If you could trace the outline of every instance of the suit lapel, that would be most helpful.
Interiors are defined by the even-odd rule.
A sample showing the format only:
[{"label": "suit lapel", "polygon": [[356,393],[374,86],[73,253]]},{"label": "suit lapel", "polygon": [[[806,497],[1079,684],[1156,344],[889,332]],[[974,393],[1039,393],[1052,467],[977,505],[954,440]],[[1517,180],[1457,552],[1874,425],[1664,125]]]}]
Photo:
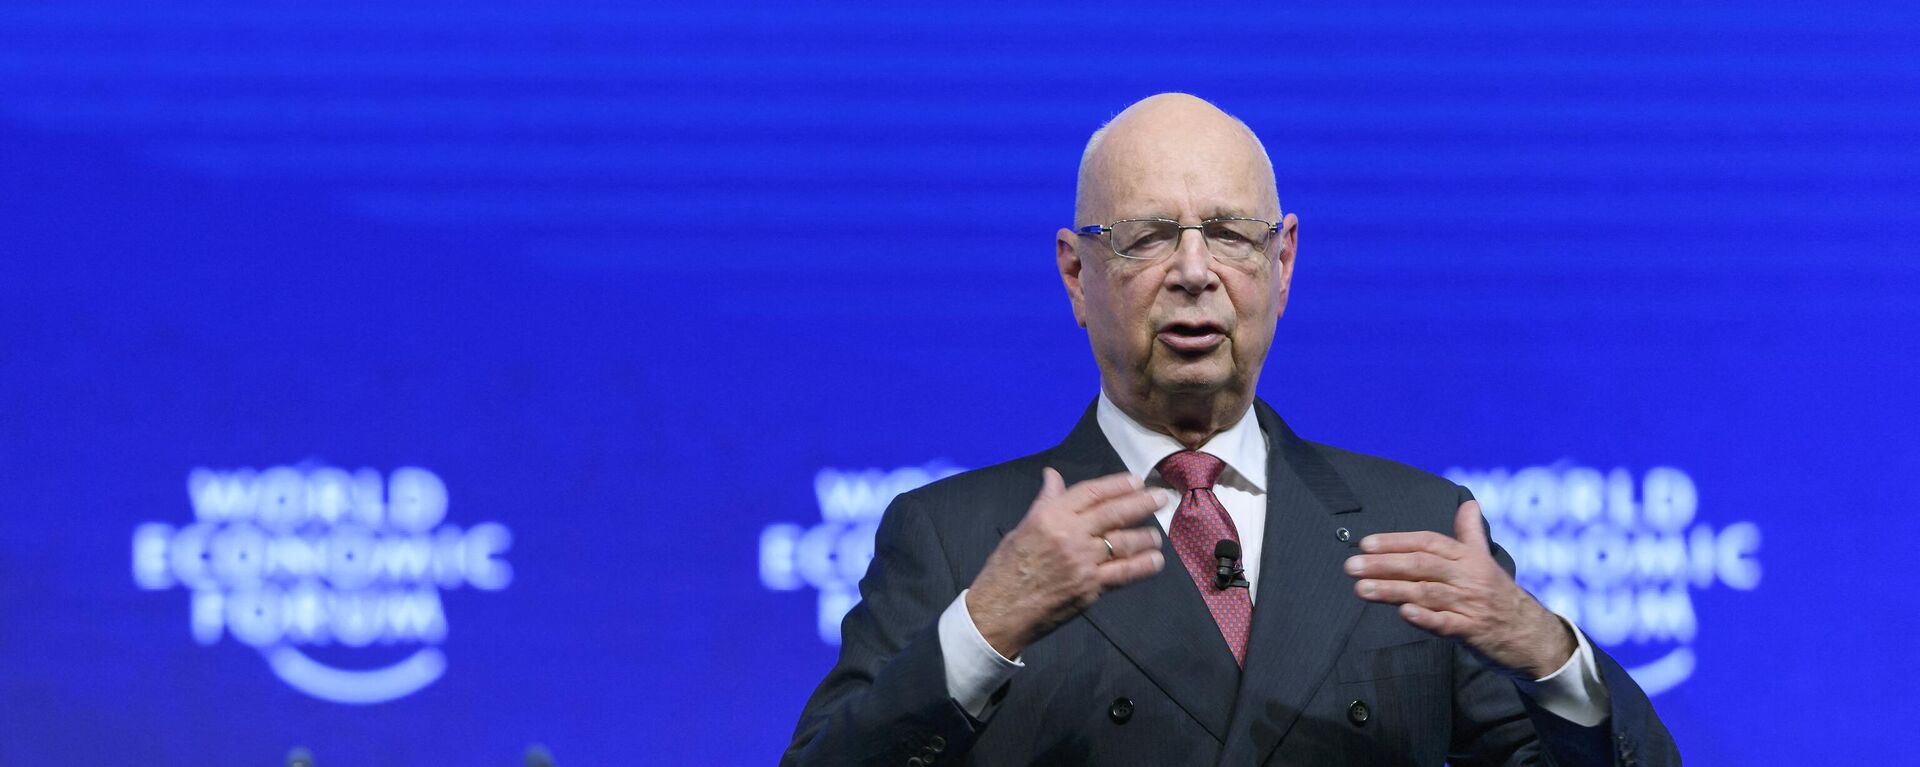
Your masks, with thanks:
[{"label": "suit lapel", "polygon": [[[1232,694],[1239,686],[1240,671],[1208,610],[1193,585],[1170,541],[1163,536],[1163,550],[1167,565],[1158,574],[1101,596],[1083,615],[1168,696],[1223,742],[1229,730]],[[1067,484],[1128,470],[1098,425],[1092,405],[1066,440],[1052,452],[1050,464],[1061,472]]]},{"label": "suit lapel", "polygon": [[[1258,764],[1271,754],[1304,709],[1339,655],[1363,608],[1341,566],[1359,536],[1360,504],[1334,468],[1314,449],[1294,434],[1264,402],[1256,402],[1256,412],[1269,444],[1267,522],[1262,542],[1260,598],[1254,608],[1245,670],[1236,697],[1221,764]],[[1342,541],[1335,532],[1342,527],[1353,528],[1348,541]]]}]

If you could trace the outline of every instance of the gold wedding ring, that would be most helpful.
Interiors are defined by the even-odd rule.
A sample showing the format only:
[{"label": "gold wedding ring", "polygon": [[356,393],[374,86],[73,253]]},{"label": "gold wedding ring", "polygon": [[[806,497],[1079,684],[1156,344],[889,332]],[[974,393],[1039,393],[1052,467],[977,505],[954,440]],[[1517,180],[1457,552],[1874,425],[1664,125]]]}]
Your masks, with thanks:
[{"label": "gold wedding ring", "polygon": [[1116,558],[1116,552],[1110,541],[1104,536],[1098,536],[1099,540],[1104,544],[1108,553],[1109,560],[1112,560]]}]

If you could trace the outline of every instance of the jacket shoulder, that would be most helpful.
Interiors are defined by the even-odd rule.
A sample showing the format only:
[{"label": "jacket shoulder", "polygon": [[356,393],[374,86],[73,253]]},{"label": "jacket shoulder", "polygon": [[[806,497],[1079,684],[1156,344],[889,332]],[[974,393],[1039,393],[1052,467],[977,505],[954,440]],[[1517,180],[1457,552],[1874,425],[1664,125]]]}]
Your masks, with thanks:
[{"label": "jacket shoulder", "polygon": [[1018,525],[1040,490],[1042,468],[1048,465],[1048,453],[1043,452],[948,476],[899,495],[887,515],[912,514],[922,519],[953,569],[955,583],[971,583],[1003,535]]},{"label": "jacket shoulder", "polygon": [[1449,487],[1455,486],[1451,481],[1435,473],[1387,458],[1358,452],[1318,442],[1306,441],[1306,445],[1335,467],[1344,476],[1363,481],[1412,484],[1443,484]]},{"label": "jacket shoulder", "polygon": [[1467,490],[1442,476],[1398,461],[1314,442],[1306,442],[1306,447],[1321,457],[1340,475],[1364,507],[1372,511],[1418,515],[1423,527],[1451,531],[1453,513],[1461,502],[1473,498]]},{"label": "jacket shoulder", "polygon": [[936,516],[947,514],[960,507],[977,508],[1010,498],[1023,499],[1020,506],[1023,511],[1037,493],[1041,483],[1041,469],[1048,465],[1049,451],[1044,451],[984,467],[965,471],[942,478],[900,495]]}]

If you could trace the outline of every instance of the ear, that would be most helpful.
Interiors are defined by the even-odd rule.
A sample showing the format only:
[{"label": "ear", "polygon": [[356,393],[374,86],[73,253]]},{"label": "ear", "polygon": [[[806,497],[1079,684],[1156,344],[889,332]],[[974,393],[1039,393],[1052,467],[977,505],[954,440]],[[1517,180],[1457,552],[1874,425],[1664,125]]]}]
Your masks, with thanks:
[{"label": "ear", "polygon": [[1056,235],[1056,262],[1064,286],[1070,300],[1075,319],[1079,327],[1085,328],[1087,324],[1085,314],[1081,275],[1084,264],[1076,249],[1081,238],[1071,229],[1061,228]]},{"label": "ear", "polygon": [[1276,268],[1274,288],[1277,302],[1277,315],[1283,315],[1286,307],[1297,254],[1297,235],[1298,223],[1295,215],[1290,213],[1284,215],[1277,238],[1282,247],[1276,257]]}]

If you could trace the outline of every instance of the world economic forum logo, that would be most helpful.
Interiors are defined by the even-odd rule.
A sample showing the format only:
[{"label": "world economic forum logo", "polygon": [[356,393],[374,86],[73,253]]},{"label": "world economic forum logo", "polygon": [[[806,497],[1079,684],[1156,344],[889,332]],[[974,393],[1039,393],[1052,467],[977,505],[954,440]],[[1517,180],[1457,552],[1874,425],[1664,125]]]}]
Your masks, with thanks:
[{"label": "world economic forum logo", "polygon": [[809,586],[817,591],[817,629],[822,642],[839,645],[841,620],[859,599],[857,585],[872,558],[876,528],[885,509],[897,495],[963,470],[940,462],[888,470],[876,468],[852,470],[828,468],[817,472],[813,486],[821,520],[808,526],[784,522],[766,527],[760,537],[759,573],[764,587],[777,591],[795,591]]},{"label": "world economic forum logo", "polygon": [[159,592],[179,587],[189,592],[188,624],[192,638],[204,647],[218,644],[224,636],[260,651],[273,673],[296,690],[326,701],[354,704],[380,703],[409,695],[436,681],[448,668],[439,646],[450,630],[440,591],[465,587],[492,592],[508,587],[514,572],[502,558],[513,540],[507,527],[487,521],[464,528],[446,521],[449,494],[443,481],[428,469],[404,466],[384,477],[369,467],[352,472],[325,465],[227,469],[194,468],[185,482],[194,517],[191,523],[148,522],[135,528],[132,538],[132,575],[138,587]]},{"label": "world economic forum logo", "polygon": [[1718,586],[1737,593],[1756,589],[1761,583],[1760,530],[1752,521],[1703,519],[1700,491],[1692,478],[1679,468],[1660,465],[1638,474],[1627,468],[1602,469],[1566,463],[1522,468],[1450,469],[1444,475],[1474,492],[1492,529],[1493,538],[1515,559],[1519,581],[1551,609],[1571,619],[1593,641],[1612,651],[1649,695],[1677,687],[1692,675],[1699,661],[1691,646],[1703,625],[1694,597]]}]

